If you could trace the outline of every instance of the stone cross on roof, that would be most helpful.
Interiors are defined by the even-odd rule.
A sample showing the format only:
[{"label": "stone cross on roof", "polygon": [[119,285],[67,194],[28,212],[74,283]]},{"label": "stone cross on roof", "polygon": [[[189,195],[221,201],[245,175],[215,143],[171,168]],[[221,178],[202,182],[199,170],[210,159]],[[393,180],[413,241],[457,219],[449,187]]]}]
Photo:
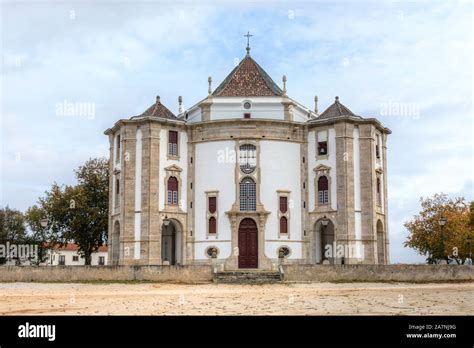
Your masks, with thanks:
[{"label": "stone cross on roof", "polygon": [[247,55],[249,55],[250,49],[249,41],[251,36],[252,38],[253,34],[252,36],[248,30],[248,32],[245,36],[244,34],[244,37],[247,37],[247,48],[246,46]]}]

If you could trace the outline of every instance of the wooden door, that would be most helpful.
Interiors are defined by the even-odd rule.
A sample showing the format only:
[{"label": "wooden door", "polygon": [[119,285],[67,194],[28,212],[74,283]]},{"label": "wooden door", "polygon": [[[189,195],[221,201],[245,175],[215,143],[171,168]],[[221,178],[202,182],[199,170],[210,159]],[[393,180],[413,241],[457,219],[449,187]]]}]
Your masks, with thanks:
[{"label": "wooden door", "polygon": [[244,218],[241,222],[239,226],[238,237],[238,246],[239,250],[238,263],[239,268],[258,268],[258,230],[255,221],[249,218]]}]

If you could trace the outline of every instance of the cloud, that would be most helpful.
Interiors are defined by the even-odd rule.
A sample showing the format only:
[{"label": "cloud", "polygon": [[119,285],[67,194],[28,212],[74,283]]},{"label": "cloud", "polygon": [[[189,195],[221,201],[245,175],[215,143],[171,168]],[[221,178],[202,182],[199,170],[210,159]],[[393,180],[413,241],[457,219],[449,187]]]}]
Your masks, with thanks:
[{"label": "cloud", "polygon": [[[191,106],[207,94],[207,76],[212,75],[215,87],[233,69],[235,58],[241,59],[245,53],[244,32],[252,31],[251,53],[278,84],[283,74],[288,76],[288,94],[312,108],[314,94],[319,96],[321,111],[332,103],[336,94],[356,114],[378,118],[394,132],[389,138],[388,167],[391,255],[394,262],[424,261],[412,251],[401,246],[407,232],[401,224],[419,211],[419,197],[442,191],[473,199],[472,142],[472,57],[471,4],[463,2],[326,2],[228,2],[217,7],[212,1],[204,4],[163,2],[113,3],[68,2],[54,3],[3,3],[2,28],[1,192],[0,203],[25,210],[52,182],[69,183],[74,181],[73,169],[90,157],[108,154],[108,140],[102,133],[117,120],[139,114],[152,104],[157,93],[172,110],[177,110],[177,96],[182,95],[186,106]],[[95,113],[91,120],[87,115],[65,116],[56,115],[56,105],[65,102],[93,104]],[[414,103],[419,109],[419,115],[381,115],[382,104],[390,102],[402,104]]]}]

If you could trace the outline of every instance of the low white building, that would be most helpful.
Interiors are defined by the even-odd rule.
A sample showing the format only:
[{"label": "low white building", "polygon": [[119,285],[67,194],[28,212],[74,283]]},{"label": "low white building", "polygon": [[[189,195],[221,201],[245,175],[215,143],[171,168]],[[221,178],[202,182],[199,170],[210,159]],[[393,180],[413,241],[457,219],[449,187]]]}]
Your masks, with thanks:
[{"label": "low white building", "polygon": [[[79,255],[78,250],[78,244],[69,243],[61,247],[57,247],[48,251],[48,256],[44,264],[44,265],[53,266],[61,265],[70,266],[81,266],[85,265],[85,258]],[[107,265],[108,257],[108,250],[107,246],[100,246],[98,251],[93,253],[91,263],[92,266],[100,266]]]}]

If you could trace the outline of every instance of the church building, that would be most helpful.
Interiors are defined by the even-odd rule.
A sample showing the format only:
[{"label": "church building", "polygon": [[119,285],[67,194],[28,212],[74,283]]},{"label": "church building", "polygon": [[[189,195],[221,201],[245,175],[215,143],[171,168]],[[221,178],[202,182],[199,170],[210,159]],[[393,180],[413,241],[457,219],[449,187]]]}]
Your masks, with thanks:
[{"label": "church building", "polygon": [[176,265],[217,264],[224,270],[250,269],[271,270],[278,264],[388,264],[389,258],[387,191],[387,137],[391,132],[376,119],[359,116],[343,105],[338,96],[324,112],[319,113],[316,96],[314,107],[308,108],[288,96],[285,75],[280,88],[252,57],[247,42],[247,54],[222,82],[213,90],[210,76],[207,96],[190,108],[184,110],[181,95],[178,99],[178,110],[175,114],[161,102],[160,97],[144,112],[128,119],[121,119],[105,132],[110,142],[110,182],[108,248],[110,265]]}]

